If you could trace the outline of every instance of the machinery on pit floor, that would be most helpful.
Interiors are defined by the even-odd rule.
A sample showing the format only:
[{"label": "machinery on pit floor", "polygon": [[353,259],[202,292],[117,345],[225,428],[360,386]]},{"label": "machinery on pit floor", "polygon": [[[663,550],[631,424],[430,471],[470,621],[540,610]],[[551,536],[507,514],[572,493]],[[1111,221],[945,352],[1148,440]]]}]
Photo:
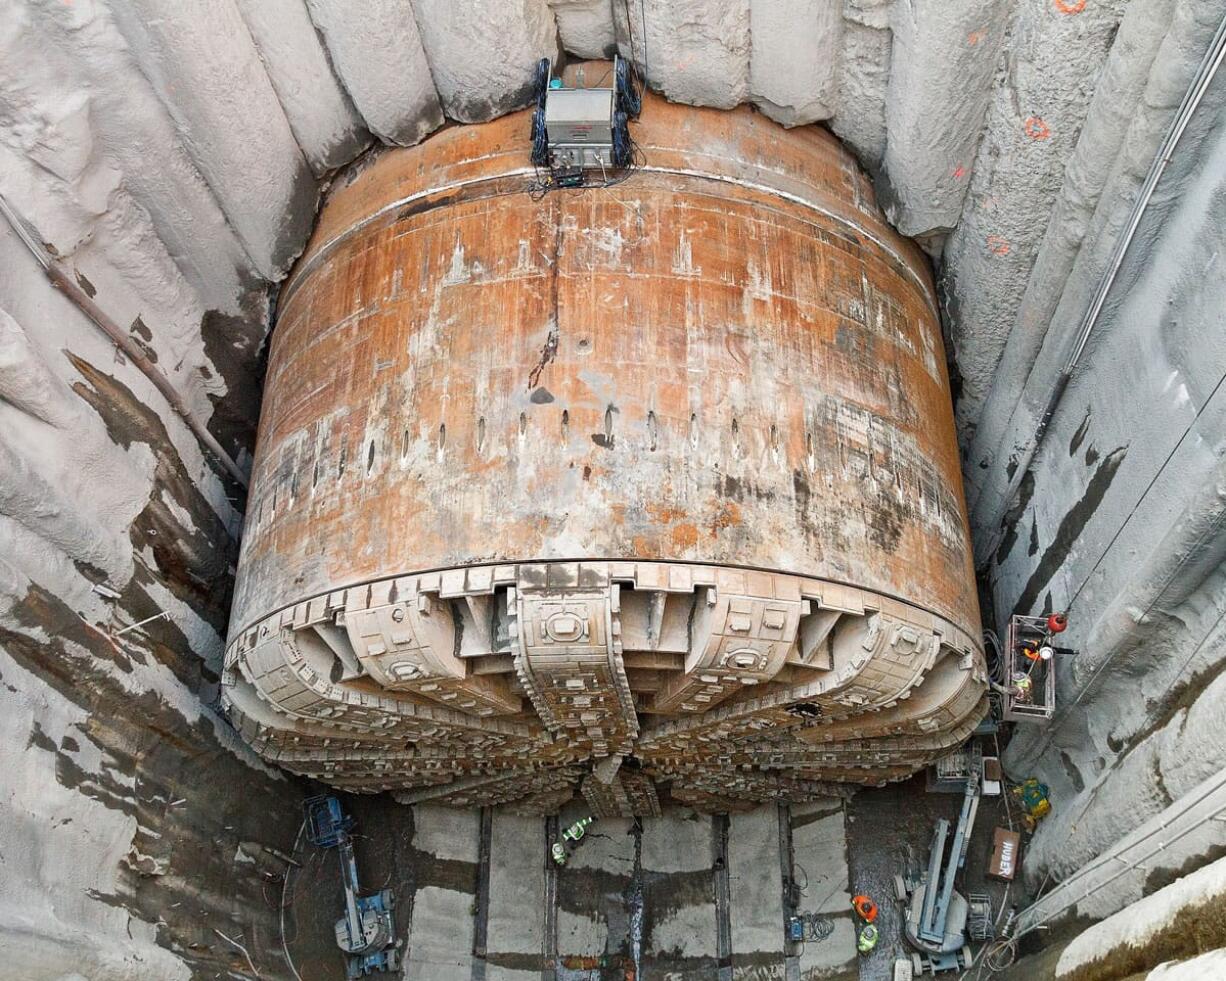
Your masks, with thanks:
[{"label": "machinery on pit floor", "polygon": [[785,940],[790,943],[822,942],[834,932],[835,922],[828,914],[804,912],[795,912],[785,917]]},{"label": "machinery on pit floor", "polygon": [[[999,796],[1005,782],[998,757],[985,757],[974,739],[968,746],[937,761],[928,773],[927,788],[930,792],[963,792],[963,804],[951,839],[949,822],[942,817],[936,824],[927,867],[917,876],[895,876],[895,890],[899,901],[906,904],[904,935],[916,952],[895,964],[896,974],[905,977],[968,969],[973,963],[969,942],[986,943],[997,937],[991,897],[985,893],[958,893],[954,882],[964,863],[981,796]],[[1056,638],[1068,628],[1067,616],[1058,613],[1040,617],[1012,616],[1003,651],[992,633],[986,634],[996,652],[993,668],[994,708],[974,734],[995,737],[1001,722],[1031,722],[1052,719],[1056,701],[1056,659],[1077,653],[1056,644]],[[1026,830],[1033,832],[1038,822],[1052,810],[1047,785],[1032,777],[1012,787],[1008,795],[1020,809]],[[1016,872],[1018,836],[998,827],[997,835],[1009,838],[1009,867],[996,870],[990,860],[988,877],[1010,881]]]},{"label": "machinery on pit floor", "polygon": [[1012,793],[1023,811],[1023,819],[1027,830],[1033,832],[1039,821],[1051,812],[1050,793],[1048,785],[1035,778],[1031,777],[1013,788]]},{"label": "machinery on pit floor", "polygon": [[[784,883],[784,941],[789,944],[822,943],[835,932],[835,918],[830,912],[813,912],[800,910],[805,890],[795,879],[788,877]],[[852,899],[852,908],[857,921],[857,941],[869,945],[860,952],[867,953],[876,943],[879,931],[875,923],[878,911],[876,904],[866,895],[858,895]],[[833,889],[816,904],[820,908],[835,894]]]},{"label": "machinery on pit floor", "polygon": [[628,178],[633,170],[637,151],[629,130],[629,120],[637,117],[641,109],[641,96],[628,61],[615,55],[611,73],[613,84],[608,87],[566,87],[561,78],[553,77],[551,61],[545,57],[538,62],[535,77],[535,103],[531,126],[531,160],[538,170],[538,179],[532,187],[542,193],[559,188],[609,187]]},{"label": "machinery on pit floor", "polygon": [[967,774],[961,811],[951,839],[949,821],[942,817],[936,824],[927,867],[918,877],[895,876],[896,899],[906,904],[904,935],[917,952],[910,957],[915,975],[967,969],[973,964],[968,942],[973,928],[982,933],[982,922],[991,920],[990,900],[986,910],[979,908],[987,897],[974,897],[975,905],[955,889],[955,879],[963,867],[981,795],[981,761],[976,757]]},{"label": "machinery on pit floor", "polygon": [[345,955],[346,978],[355,979],[377,972],[396,971],[400,964],[400,945],[395,935],[394,896],[389,889],[365,896],[361,895],[352,838],[353,818],[345,813],[338,798],[328,795],[308,798],[304,803],[308,839],[322,848],[335,848],[339,855],[345,899],[345,914],[335,922],[336,942]]}]

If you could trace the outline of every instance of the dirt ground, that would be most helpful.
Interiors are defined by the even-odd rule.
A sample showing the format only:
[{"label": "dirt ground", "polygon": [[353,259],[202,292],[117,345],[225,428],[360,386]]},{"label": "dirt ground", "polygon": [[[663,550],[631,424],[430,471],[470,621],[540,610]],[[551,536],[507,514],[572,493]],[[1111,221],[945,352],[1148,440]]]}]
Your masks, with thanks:
[{"label": "dirt ground", "polygon": [[[846,837],[851,893],[865,892],[878,902],[880,938],[875,952],[859,959],[860,981],[892,981],[894,960],[911,955],[902,933],[903,908],[894,900],[894,876],[909,869],[916,872],[927,860],[934,824],[940,816],[955,824],[963,800],[960,793],[928,793],[923,775],[885,788],[860,791],[846,805]],[[414,809],[381,799],[344,797],[345,807],[356,817],[356,854],[364,892],[386,887],[394,892],[398,906],[397,931],[407,941],[409,915],[420,889],[478,895],[479,862],[457,857],[441,858],[414,848]],[[344,981],[343,961],[333,941],[333,924],[343,907],[339,862],[335,851],[319,849],[303,841],[294,856],[302,866],[293,870],[286,895],[285,934],[289,951],[301,981]],[[995,911],[1022,901],[1019,887],[985,879],[994,827],[1008,827],[1005,798],[982,797],[959,890],[991,895]],[[679,897],[671,896],[681,880],[698,877],[703,921],[713,917],[710,857],[695,872],[672,870],[670,875],[647,874],[643,883],[645,904],[659,916],[667,915]],[[694,957],[654,950],[649,960],[685,977],[701,977],[715,969],[714,925],[709,950],[700,950],[706,940],[695,937]],[[535,956],[513,966],[540,971],[541,960]],[[595,870],[582,870],[582,879],[591,888]],[[269,884],[269,902],[276,903],[280,888]],[[973,981],[986,981],[988,972],[968,974]],[[626,893],[622,883],[610,892],[616,899]],[[592,848],[599,852],[604,841],[593,837]],[[592,903],[604,893],[592,890]],[[1021,824],[1014,808],[1013,823]],[[1021,857],[1025,863],[1025,837]]]}]

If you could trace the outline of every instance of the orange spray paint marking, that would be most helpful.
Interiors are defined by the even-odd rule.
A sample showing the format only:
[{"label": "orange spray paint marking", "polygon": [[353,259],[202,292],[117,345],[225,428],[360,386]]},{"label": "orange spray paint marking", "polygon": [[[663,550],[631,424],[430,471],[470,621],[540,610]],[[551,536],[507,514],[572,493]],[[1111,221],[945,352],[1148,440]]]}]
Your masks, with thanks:
[{"label": "orange spray paint marking", "polygon": [[988,248],[992,253],[1002,256],[1008,254],[1011,247],[1009,242],[1001,236],[995,235],[989,235],[986,240]]},{"label": "orange spray paint marking", "polygon": [[984,39],[984,31],[980,30],[977,30],[970,33],[967,38],[968,45],[974,46]]},{"label": "orange spray paint marking", "polygon": [[1077,14],[1085,10],[1086,4],[1086,0],[1054,0],[1055,7],[1060,12],[1067,15]]},{"label": "orange spray paint marking", "polygon": [[961,179],[965,174],[965,169],[962,165],[958,165],[953,172],[952,176],[956,179]]},{"label": "orange spray paint marking", "polygon": [[1037,116],[1031,116],[1026,119],[1024,126],[1026,134],[1033,139],[1038,140],[1044,140],[1050,137],[1050,129],[1042,118]]}]

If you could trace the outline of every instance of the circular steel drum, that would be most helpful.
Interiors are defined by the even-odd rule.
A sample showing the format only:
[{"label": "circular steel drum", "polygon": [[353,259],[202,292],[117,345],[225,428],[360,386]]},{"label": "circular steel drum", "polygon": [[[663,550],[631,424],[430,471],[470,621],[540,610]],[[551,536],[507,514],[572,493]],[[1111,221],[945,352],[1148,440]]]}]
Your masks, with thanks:
[{"label": "circular steel drum", "polygon": [[[753,731],[741,762],[760,763],[741,799],[798,796],[816,780],[878,781],[911,773],[978,720],[984,685],[975,590],[951,404],[931,279],[923,253],[884,223],[867,178],[837,141],[818,127],[785,130],[747,109],[725,112],[673,105],[649,96],[632,132],[645,162],[629,179],[608,188],[531,194],[527,113],[442,131],[417,148],[384,151],[340,177],[278,305],[235,601],[225,684],[233,718],[270,758],[338,784],[477,803],[558,798],[579,786],[609,812],[650,812],[660,782],[691,803],[729,804],[711,742]],[[839,754],[834,734],[868,711],[855,734],[898,743],[861,759]],[[406,763],[453,741],[468,756],[487,734],[482,766]],[[323,748],[338,727],[363,747],[360,760],[323,765]],[[592,778],[592,760],[631,759],[605,782]],[[785,771],[761,762],[784,741],[795,760]],[[411,741],[403,756],[390,750],[380,723]],[[930,675],[944,687],[904,711]],[[529,757],[554,779],[518,773]]]}]

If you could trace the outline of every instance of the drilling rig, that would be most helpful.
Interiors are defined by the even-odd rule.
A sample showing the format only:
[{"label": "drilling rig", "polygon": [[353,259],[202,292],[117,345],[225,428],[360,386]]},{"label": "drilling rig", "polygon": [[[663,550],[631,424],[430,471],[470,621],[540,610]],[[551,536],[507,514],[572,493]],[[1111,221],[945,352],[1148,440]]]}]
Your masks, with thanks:
[{"label": "drilling rig", "polygon": [[335,923],[336,942],[346,957],[346,978],[357,979],[378,972],[389,972],[398,969],[400,961],[399,944],[395,936],[393,892],[385,889],[370,895],[361,894],[352,836],[353,818],[345,813],[338,798],[329,795],[310,798],[305,803],[308,836],[312,843],[325,848],[335,848],[339,856],[345,901],[345,913]]}]

